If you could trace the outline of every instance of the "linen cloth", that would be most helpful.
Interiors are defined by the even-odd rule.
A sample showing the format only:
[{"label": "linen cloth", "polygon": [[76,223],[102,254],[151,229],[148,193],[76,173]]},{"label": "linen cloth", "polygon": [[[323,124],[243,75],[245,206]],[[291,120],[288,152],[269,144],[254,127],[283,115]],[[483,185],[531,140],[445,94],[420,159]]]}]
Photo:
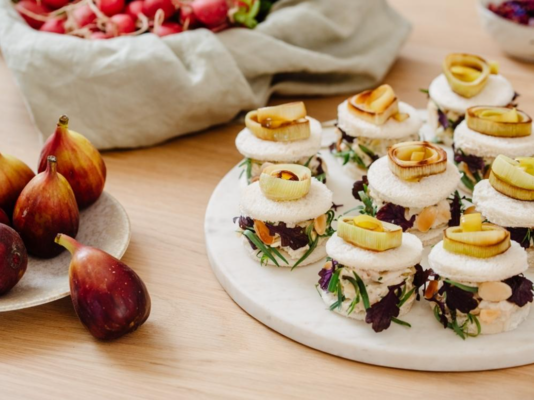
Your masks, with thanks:
[{"label": "linen cloth", "polygon": [[328,95],[358,91],[378,84],[390,68],[410,30],[410,24],[383,0],[282,0],[276,3],[267,19],[254,29],[234,28],[218,33],[199,29],[161,38],[152,34],[95,41],[33,30],[20,17],[9,0],[0,0],[0,45],[6,62],[23,94],[28,109],[43,139],[52,134],[58,119],[63,114],[70,116],[70,128],[84,134],[98,149],[129,148],[153,145],[177,136],[197,131],[231,120],[241,111],[257,108],[265,104],[273,93],[284,95]]}]

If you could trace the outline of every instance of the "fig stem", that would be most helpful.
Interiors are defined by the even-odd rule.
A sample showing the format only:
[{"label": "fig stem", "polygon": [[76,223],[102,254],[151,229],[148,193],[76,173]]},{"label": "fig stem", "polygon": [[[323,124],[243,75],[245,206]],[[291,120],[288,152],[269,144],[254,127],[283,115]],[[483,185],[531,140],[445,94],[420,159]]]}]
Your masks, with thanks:
[{"label": "fig stem", "polygon": [[67,127],[68,125],[69,119],[66,115],[62,115],[59,120],[58,125],[59,125]]},{"label": "fig stem", "polygon": [[75,240],[67,235],[59,233],[55,238],[54,242],[65,248],[72,254],[76,251],[79,246],[80,248],[80,243]]},{"label": "fig stem", "polygon": [[55,156],[52,155],[47,157],[47,172],[55,174],[57,171],[57,160]]}]

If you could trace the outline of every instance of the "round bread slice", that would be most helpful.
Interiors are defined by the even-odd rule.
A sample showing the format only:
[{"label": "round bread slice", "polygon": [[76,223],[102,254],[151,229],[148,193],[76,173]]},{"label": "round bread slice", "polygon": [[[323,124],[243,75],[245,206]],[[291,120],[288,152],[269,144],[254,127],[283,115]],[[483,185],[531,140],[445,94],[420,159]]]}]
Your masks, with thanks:
[{"label": "round bread slice", "polygon": [[309,193],[301,199],[290,201],[274,201],[265,197],[260,188],[259,182],[255,182],[251,184],[242,191],[240,205],[240,209],[241,215],[265,222],[284,222],[287,224],[294,224],[313,219],[329,211],[333,203],[333,194],[325,185],[313,178],[312,177]]},{"label": "round bread slice", "polygon": [[321,144],[321,136],[322,128],[320,122],[310,117],[306,117],[310,122],[311,136],[307,139],[288,142],[278,142],[259,139],[246,127],[237,135],[235,143],[238,150],[244,157],[262,161],[293,163],[304,157],[309,157],[316,154],[320,150]]},{"label": "round bread slice", "polygon": [[[327,240],[321,238],[317,246],[314,250],[305,260],[301,262],[297,268],[315,263],[324,260],[326,257],[326,244]],[[282,260],[276,257],[280,267],[292,268],[295,263],[301,258],[299,257],[293,257],[287,252],[283,250],[279,249],[278,250],[281,254],[288,262],[288,265]],[[242,241],[245,248],[250,256],[255,260],[259,262],[258,251],[253,249],[247,239],[243,237]],[[272,266],[277,266],[270,259],[266,259],[266,264]]]},{"label": "round bread slice", "polygon": [[390,169],[388,163],[387,155],[374,162],[369,169],[368,174],[369,186],[374,195],[377,195],[383,202],[387,202],[409,208],[422,208],[434,205],[445,199],[456,190],[461,177],[457,168],[448,160],[446,172],[426,177],[417,182],[411,182],[405,181],[395,175]]},{"label": "round bread slice", "polygon": [[534,228],[534,202],[517,200],[500,193],[491,186],[490,182],[486,179],[476,184],[473,193],[473,202],[476,207],[477,211],[481,212],[490,222],[505,227],[519,227]]},{"label": "round bread slice", "polygon": [[467,126],[467,122],[463,121],[456,129],[454,135],[454,148],[463,150],[466,154],[470,154],[482,157],[496,157],[501,154],[505,155],[512,158],[524,156],[534,156],[534,134],[524,137],[512,138],[496,137],[483,134],[472,130]]},{"label": "round bread slice", "polygon": [[481,92],[470,98],[463,97],[453,91],[452,90],[445,76],[441,74],[433,80],[429,87],[429,97],[438,104],[441,109],[454,111],[463,115],[468,107],[483,105],[492,106],[505,106],[511,103],[514,97],[515,92],[511,84],[506,78],[501,75],[497,75],[491,74],[488,78],[487,84]]},{"label": "round bread slice", "polygon": [[347,135],[355,137],[363,137],[377,139],[399,139],[404,138],[419,132],[419,129],[422,127],[423,123],[416,109],[404,102],[399,102],[399,112],[409,114],[409,118],[402,122],[399,122],[391,118],[383,125],[375,125],[359,118],[350,111],[348,107],[348,101],[346,100],[338,106],[338,127],[344,131]]},{"label": "round bread slice", "polygon": [[423,246],[420,240],[415,236],[409,233],[403,233],[402,242],[401,246],[397,248],[381,252],[367,250],[356,246],[347,242],[341,238],[335,233],[328,241],[326,245],[326,251],[329,256],[343,265],[352,268],[365,270],[382,271],[391,271],[400,270],[412,267],[420,262],[422,258]]},{"label": "round bread slice", "polygon": [[462,282],[476,282],[500,281],[524,272],[528,269],[527,258],[527,253],[517,242],[511,241],[511,247],[505,252],[494,257],[483,259],[453,253],[448,251],[443,248],[443,240],[433,247],[428,257],[428,261],[430,266],[435,272],[443,277]]}]

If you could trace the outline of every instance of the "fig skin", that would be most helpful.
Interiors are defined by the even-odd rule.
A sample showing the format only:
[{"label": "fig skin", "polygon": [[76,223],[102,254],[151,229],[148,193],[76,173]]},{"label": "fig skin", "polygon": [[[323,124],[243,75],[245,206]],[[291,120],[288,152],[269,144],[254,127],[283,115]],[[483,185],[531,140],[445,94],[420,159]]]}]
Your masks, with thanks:
[{"label": "fig skin", "polygon": [[25,163],[14,157],[6,154],[0,154],[0,181],[3,183],[0,186],[0,206],[7,215],[11,217],[17,200],[20,194],[28,183],[35,177],[35,174]]},{"label": "fig skin", "polygon": [[69,271],[71,297],[74,308],[81,322],[96,339],[103,340],[112,340],[134,331],[146,321],[150,314],[151,308],[151,300],[145,285],[139,276],[124,263],[105,252],[99,249],[83,245],[67,235],[59,234],[56,238],[56,242],[68,249],[72,256]]},{"label": "fig skin", "polygon": [[42,172],[46,169],[47,157],[51,155],[55,156],[58,162],[58,172],[66,178],[75,194],[77,203],[80,210],[89,206],[98,200],[104,188],[106,177],[106,166],[98,150],[93,146],[89,140],[82,135],[74,131],[68,129],[68,124],[69,120],[67,116],[62,116],[59,120],[55,131],[46,141],[40,155],[38,168],[38,172]]},{"label": "fig skin", "polygon": [[5,213],[3,209],[0,208],[0,224],[4,224],[11,227],[11,222],[9,218],[6,213]]},{"label": "fig skin", "polygon": [[13,226],[20,235],[26,246],[28,253],[41,258],[51,258],[62,252],[63,248],[54,242],[56,236],[60,231],[76,237],[79,225],[79,212],[73,191],[65,178],[57,172],[57,163],[55,157],[49,156],[47,169],[31,180],[21,194],[16,204],[13,216]]},{"label": "fig skin", "polygon": [[0,295],[3,295],[13,288],[20,280],[26,271],[28,262],[27,251],[21,238],[15,230],[4,224],[0,224]]}]

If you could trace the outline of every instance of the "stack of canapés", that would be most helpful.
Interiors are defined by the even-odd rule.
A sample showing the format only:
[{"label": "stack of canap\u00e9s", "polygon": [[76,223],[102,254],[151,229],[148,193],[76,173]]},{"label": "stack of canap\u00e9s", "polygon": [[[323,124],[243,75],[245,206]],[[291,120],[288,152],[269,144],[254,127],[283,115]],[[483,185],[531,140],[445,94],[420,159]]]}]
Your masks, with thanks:
[{"label": "stack of canap\u00e9s", "polygon": [[[435,134],[432,142],[419,140],[422,121],[414,108],[398,100],[392,86],[386,85],[354,95],[338,106],[337,139],[330,147],[330,156],[320,157],[321,125],[308,116],[303,103],[293,103],[259,109],[246,115],[246,127],[237,136],[236,147],[246,157],[242,164],[240,214],[234,220],[247,252],[262,265],[295,268],[311,264],[322,265],[316,289],[329,309],[343,316],[364,321],[377,333],[395,324],[410,327],[401,317],[409,312],[415,301],[426,301],[430,306],[429,316],[464,339],[482,334],[493,334],[513,330],[527,318],[533,298],[533,283],[523,274],[534,261],[533,237],[530,230],[534,228],[534,138],[531,118],[512,103],[517,96],[509,82],[499,74],[498,65],[471,54],[449,54],[443,64],[443,74],[434,79],[428,90],[428,124]],[[328,186],[326,162],[328,158],[339,161],[345,174],[356,180],[350,190],[360,205],[339,216]],[[430,247],[427,270],[420,265],[425,247]],[[449,160],[443,146],[452,146],[453,160]]]}]

